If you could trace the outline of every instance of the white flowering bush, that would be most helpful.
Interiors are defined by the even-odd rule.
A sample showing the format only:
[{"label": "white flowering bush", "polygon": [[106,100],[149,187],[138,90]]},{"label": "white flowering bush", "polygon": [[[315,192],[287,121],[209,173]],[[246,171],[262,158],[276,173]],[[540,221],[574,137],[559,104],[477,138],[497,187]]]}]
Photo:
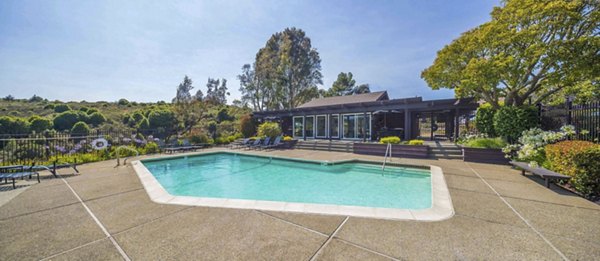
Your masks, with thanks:
[{"label": "white flowering bush", "polygon": [[503,152],[505,153],[507,158],[515,159],[519,161],[528,162],[531,167],[537,167],[541,165],[545,162],[545,155],[544,148],[546,145],[555,143],[566,139],[572,136],[576,133],[574,125],[565,125],[558,131],[544,131],[538,128],[534,128],[524,131],[518,141],[518,144],[512,144],[503,148]]},{"label": "white flowering bush", "polygon": [[479,133],[465,132],[466,133],[461,133],[456,142],[456,143],[460,144],[464,144],[472,140],[479,139],[488,138],[488,135],[483,133]]}]

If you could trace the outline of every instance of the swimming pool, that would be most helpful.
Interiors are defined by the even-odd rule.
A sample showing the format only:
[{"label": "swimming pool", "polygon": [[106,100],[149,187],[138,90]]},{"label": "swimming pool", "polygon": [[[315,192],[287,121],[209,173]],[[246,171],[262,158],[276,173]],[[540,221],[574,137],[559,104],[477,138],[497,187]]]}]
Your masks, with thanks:
[{"label": "swimming pool", "polygon": [[[386,213],[388,218],[414,218],[414,211],[431,210],[435,204],[434,190],[432,186],[432,173],[431,168],[399,166],[387,166],[382,172],[381,165],[369,164],[361,162],[323,162],[259,156],[225,152],[144,160],[140,162],[134,162],[134,166],[152,199],[162,203],[181,203],[189,205],[212,206],[274,210],[330,214],[342,214],[364,216]],[[163,192],[158,195],[151,195],[157,192]]]}]

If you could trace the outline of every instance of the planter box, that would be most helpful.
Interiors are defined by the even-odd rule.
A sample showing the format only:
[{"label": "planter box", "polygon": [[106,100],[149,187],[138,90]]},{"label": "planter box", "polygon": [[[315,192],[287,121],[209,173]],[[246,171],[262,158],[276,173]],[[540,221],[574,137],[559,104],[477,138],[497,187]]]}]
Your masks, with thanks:
[{"label": "planter box", "polygon": [[510,160],[506,158],[504,154],[501,149],[472,148],[463,147],[463,160],[469,162],[487,163],[498,164],[503,164],[508,165]]},{"label": "planter box", "polygon": [[[392,145],[392,157],[398,157],[421,158],[428,158],[428,146],[424,145],[399,145]],[[353,152],[356,154],[361,154],[383,156],[385,155],[387,144],[371,143],[353,143]]]}]

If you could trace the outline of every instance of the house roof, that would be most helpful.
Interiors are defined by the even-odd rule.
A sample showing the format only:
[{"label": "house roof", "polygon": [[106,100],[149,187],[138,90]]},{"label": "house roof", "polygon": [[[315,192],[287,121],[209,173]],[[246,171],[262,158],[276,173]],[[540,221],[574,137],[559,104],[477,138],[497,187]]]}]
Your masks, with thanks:
[{"label": "house roof", "polygon": [[389,98],[386,91],[375,92],[362,94],[358,94],[345,96],[339,96],[323,98],[315,99],[301,105],[296,108],[307,108],[327,106],[336,105],[349,104],[380,101],[383,100],[389,100]]}]

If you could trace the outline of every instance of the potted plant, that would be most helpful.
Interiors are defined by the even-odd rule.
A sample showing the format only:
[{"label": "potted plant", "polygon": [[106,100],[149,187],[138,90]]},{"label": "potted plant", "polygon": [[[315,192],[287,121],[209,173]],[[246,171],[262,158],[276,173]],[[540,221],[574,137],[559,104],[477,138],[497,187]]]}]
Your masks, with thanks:
[{"label": "potted plant", "polygon": [[298,141],[293,139],[292,137],[288,136],[284,136],[282,140],[282,143],[285,145],[282,145],[282,148],[289,149],[294,147]]}]

